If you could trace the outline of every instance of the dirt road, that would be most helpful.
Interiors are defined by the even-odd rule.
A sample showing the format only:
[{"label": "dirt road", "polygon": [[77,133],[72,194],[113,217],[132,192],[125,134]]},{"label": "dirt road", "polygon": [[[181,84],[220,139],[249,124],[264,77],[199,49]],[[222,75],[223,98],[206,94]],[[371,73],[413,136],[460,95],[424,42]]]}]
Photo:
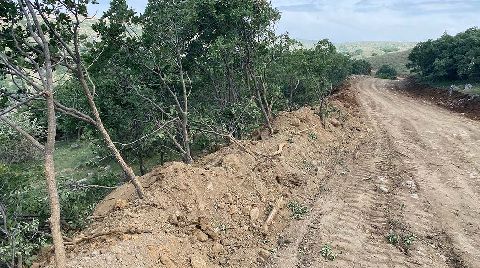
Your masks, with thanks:
[{"label": "dirt road", "polygon": [[360,140],[353,151],[338,166],[336,171],[327,178],[307,218],[293,224],[284,234],[285,246],[280,247],[268,267],[480,267],[480,123],[425,102],[413,99],[393,90],[392,82],[370,78],[356,78],[351,85],[356,92],[362,115],[369,129]]}]

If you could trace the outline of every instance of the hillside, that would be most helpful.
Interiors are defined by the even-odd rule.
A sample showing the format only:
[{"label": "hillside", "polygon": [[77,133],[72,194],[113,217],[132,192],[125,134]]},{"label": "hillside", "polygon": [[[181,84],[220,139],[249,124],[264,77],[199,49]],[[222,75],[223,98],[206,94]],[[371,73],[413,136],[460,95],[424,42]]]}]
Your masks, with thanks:
[{"label": "hillside", "polygon": [[372,65],[373,69],[377,69],[386,64],[391,66],[395,68],[400,75],[410,75],[410,70],[406,66],[408,62],[408,57],[411,50],[406,50],[404,51],[389,53],[372,57],[366,58]]},{"label": "hillside", "polygon": [[416,43],[412,42],[398,42],[385,41],[381,42],[356,42],[344,43],[336,44],[337,50],[342,53],[350,55],[355,58],[360,59],[364,59],[372,57],[380,56],[396,52],[400,52],[412,49]]}]

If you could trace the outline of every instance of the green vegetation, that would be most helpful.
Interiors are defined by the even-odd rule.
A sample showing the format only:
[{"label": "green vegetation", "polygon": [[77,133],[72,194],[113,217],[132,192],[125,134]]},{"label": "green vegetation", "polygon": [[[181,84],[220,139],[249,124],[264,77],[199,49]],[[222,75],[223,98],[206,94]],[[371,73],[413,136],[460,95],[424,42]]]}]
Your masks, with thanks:
[{"label": "green vegetation", "polygon": [[380,67],[376,73],[376,77],[384,79],[389,79],[393,80],[397,78],[397,71],[392,66],[388,65],[384,65]]},{"label": "green vegetation", "polygon": [[[6,220],[6,226],[0,225],[0,229],[7,231],[10,235],[5,239],[0,240],[0,261],[4,262],[11,260],[12,246],[16,249],[15,256],[22,259],[28,266],[34,259],[36,252],[50,240],[48,219],[50,215],[43,170],[41,161],[28,161],[23,163],[9,164],[0,164],[0,208],[4,213],[0,213],[1,218]],[[109,159],[102,159],[95,151],[95,144],[87,141],[79,141],[74,143],[66,142],[60,142],[54,156],[57,168],[57,178],[60,200],[62,207],[63,229],[66,234],[79,230],[88,222],[87,218],[91,213],[97,202],[104,198],[110,191],[123,182],[120,169]]]},{"label": "green vegetation", "polygon": [[327,244],[325,244],[321,249],[321,256],[325,258],[325,260],[332,261],[336,260],[337,254],[333,252],[333,249],[331,245]]},{"label": "green vegetation", "polygon": [[365,60],[354,60],[352,64],[352,74],[363,75],[370,75],[372,71],[372,65],[369,61]]},{"label": "green vegetation", "polygon": [[[248,137],[253,130],[263,127],[272,132],[271,120],[280,111],[293,109],[306,105],[319,105],[322,117],[330,112],[326,100],[330,93],[352,73],[369,73],[371,68],[366,61],[354,61],[338,51],[329,40],[321,40],[311,47],[304,47],[287,36],[275,34],[274,26],[281,16],[267,1],[168,1],[150,0],[143,16],[128,8],[125,0],[112,0],[110,8],[99,20],[80,19],[69,12],[87,15],[87,1],[68,2],[68,9],[60,8],[51,1],[39,1],[34,7],[37,21],[17,2],[7,0],[6,9],[0,9],[0,14],[12,28],[0,28],[0,111],[2,124],[0,128],[0,219],[1,224],[0,261],[29,264],[38,248],[53,241],[56,249],[63,244],[60,230],[67,235],[85,226],[95,205],[113,189],[126,181],[135,181],[135,174],[144,174],[154,166],[170,160],[182,160],[189,164],[199,155],[212,151],[231,140]],[[306,207],[292,203],[290,207],[295,218],[300,218],[309,211]],[[51,198],[58,198],[62,214],[48,225],[55,203]],[[43,161],[41,152],[54,158],[54,163]],[[22,21],[30,21],[32,28],[21,27]],[[50,187],[48,192],[45,177],[53,188],[58,187],[58,194]],[[8,121],[17,127],[17,131],[2,123]],[[35,37],[41,34],[47,35],[45,39]]]},{"label": "green vegetation", "polygon": [[399,234],[394,232],[390,232],[386,237],[388,243],[395,246],[399,247],[400,249],[406,253],[408,253],[408,252],[417,238],[414,234],[408,233],[410,234]]},{"label": "green vegetation", "polygon": [[290,201],[287,206],[290,210],[292,213],[292,217],[297,220],[299,220],[303,219],[304,216],[307,215],[308,211],[308,207],[299,203],[300,202],[294,201]]},{"label": "green vegetation", "polygon": [[292,214],[292,217],[297,220],[301,220],[308,212],[308,207],[305,206],[296,201],[290,201],[287,206],[290,210]]},{"label": "green vegetation", "polygon": [[417,74],[422,78],[431,81],[439,80],[450,81],[463,81],[472,80],[477,81],[480,77],[480,61],[478,60],[480,56],[480,29],[472,28],[466,31],[453,36],[445,34],[440,38],[436,40],[428,40],[417,45],[412,51],[408,57],[411,62],[408,66]]}]

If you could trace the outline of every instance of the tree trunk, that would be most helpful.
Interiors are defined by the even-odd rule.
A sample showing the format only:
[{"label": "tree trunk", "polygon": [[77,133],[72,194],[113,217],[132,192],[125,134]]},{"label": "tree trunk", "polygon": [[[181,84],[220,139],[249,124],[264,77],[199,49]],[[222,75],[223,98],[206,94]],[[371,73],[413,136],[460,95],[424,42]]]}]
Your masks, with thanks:
[{"label": "tree trunk", "polygon": [[55,146],[56,126],[55,108],[53,98],[53,94],[51,91],[46,93],[48,126],[47,129],[47,141],[45,147],[45,171],[46,181],[49,198],[51,215],[49,220],[55,251],[56,268],[62,268],[66,267],[66,259],[65,250],[63,242],[63,237],[61,231],[59,198],[57,189],[55,176],[54,155]]},{"label": "tree trunk", "polygon": [[186,164],[190,164],[193,163],[193,159],[191,155],[190,144],[188,129],[188,123],[187,116],[185,113],[182,117],[182,124],[181,122],[183,141],[183,145],[185,152],[183,157]]},{"label": "tree trunk", "polygon": [[160,151],[160,165],[163,166],[165,162],[165,153],[163,149]]},{"label": "tree trunk", "polygon": [[139,165],[140,173],[142,176],[145,175],[146,172],[145,169],[144,161],[142,153],[139,153],[138,155]]},{"label": "tree trunk", "polygon": [[193,163],[193,159],[191,155],[190,143],[190,139],[188,129],[188,96],[187,89],[185,81],[184,72],[181,63],[181,59],[179,59],[180,65],[180,76],[182,87],[182,95],[184,108],[180,109],[182,111],[181,118],[181,123],[184,152],[185,151],[183,158],[185,163],[189,164]]},{"label": "tree trunk", "polygon": [[123,158],[120,152],[116,147],[111,138],[108,132],[105,128],[100,116],[99,112],[94,101],[93,96],[86,81],[86,78],[79,62],[77,70],[78,77],[85,94],[87,98],[88,103],[92,111],[96,123],[95,126],[101,134],[107,146],[126,175],[131,182],[134,186],[137,194],[139,198],[144,198],[144,190],[141,184],[138,180],[133,170],[126,162]]}]

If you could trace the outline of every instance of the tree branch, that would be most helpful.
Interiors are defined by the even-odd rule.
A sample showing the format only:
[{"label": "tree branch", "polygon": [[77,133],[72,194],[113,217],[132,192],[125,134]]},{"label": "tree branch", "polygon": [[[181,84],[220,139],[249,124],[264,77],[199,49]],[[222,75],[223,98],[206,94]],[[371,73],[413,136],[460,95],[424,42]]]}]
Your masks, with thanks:
[{"label": "tree branch", "polygon": [[32,136],[24,130],[19,126],[4,116],[2,114],[0,117],[0,120],[4,121],[5,123],[14,129],[22,135],[29,141],[37,148],[43,152],[45,149],[45,147]]}]

